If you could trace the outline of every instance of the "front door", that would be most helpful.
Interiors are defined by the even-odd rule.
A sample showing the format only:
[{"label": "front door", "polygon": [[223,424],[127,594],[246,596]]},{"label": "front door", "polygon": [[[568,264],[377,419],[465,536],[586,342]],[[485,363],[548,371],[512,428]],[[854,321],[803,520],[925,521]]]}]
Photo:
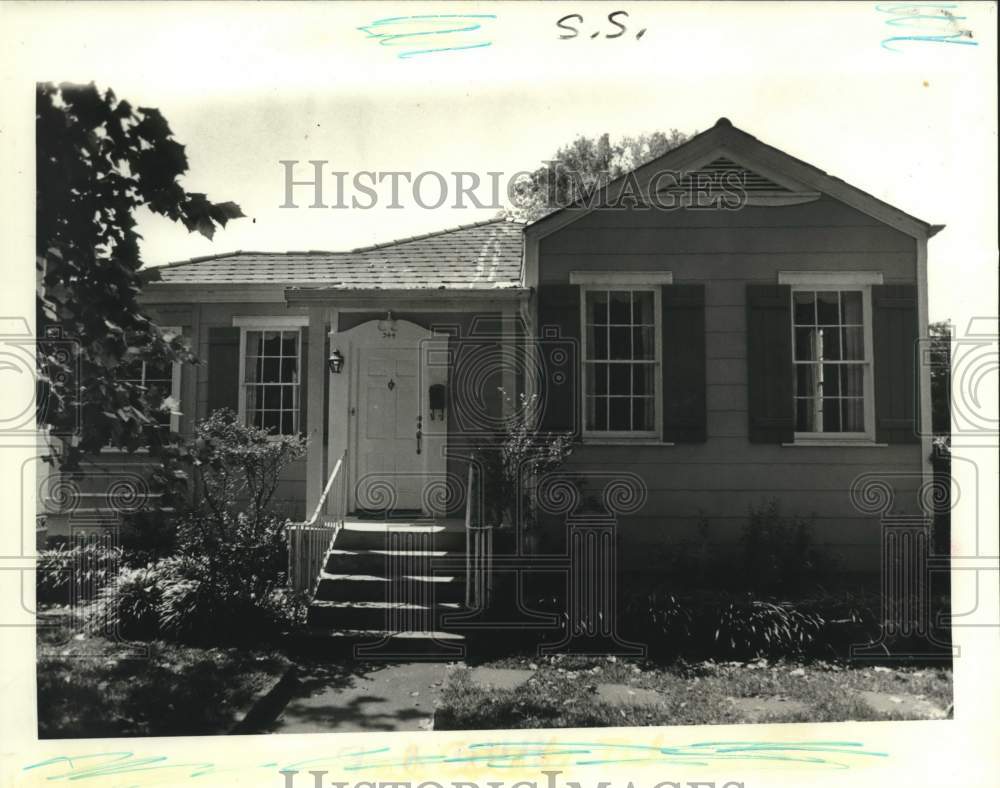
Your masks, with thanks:
[{"label": "front door", "polygon": [[447,414],[439,408],[429,410],[429,388],[448,385],[447,339],[407,320],[370,321],[331,336],[331,350],[337,349],[347,358],[341,373],[330,375],[330,468],[342,456],[347,456],[348,477],[346,511],[379,515],[443,517],[452,503],[453,489],[447,483],[446,464]]},{"label": "front door", "polygon": [[421,496],[423,487],[422,426],[421,403],[418,389],[419,373],[419,347],[374,347],[361,354],[362,376],[360,383],[358,462],[358,508],[364,510],[391,510],[402,513],[423,511]]}]

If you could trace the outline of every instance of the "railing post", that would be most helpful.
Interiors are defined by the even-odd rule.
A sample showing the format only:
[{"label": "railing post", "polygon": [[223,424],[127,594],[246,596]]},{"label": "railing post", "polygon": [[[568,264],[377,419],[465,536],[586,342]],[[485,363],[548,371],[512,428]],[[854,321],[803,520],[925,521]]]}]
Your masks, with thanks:
[{"label": "railing post", "polygon": [[472,506],[474,467],[470,460],[468,474],[466,496],[465,528],[466,542],[465,560],[466,568],[466,607],[473,607],[472,599],[473,593],[472,589],[474,580],[472,576],[471,566],[473,550],[473,541],[471,528],[472,524]]},{"label": "railing post", "polygon": [[[335,482],[339,482],[340,498],[339,506],[346,506],[345,470],[347,455],[346,450],[335,464],[310,519],[301,523],[286,523],[286,537],[288,549],[288,583],[295,592],[311,591],[322,567],[322,562],[339,528],[338,526],[331,528],[326,521],[319,522]],[[345,513],[338,518],[342,527]]]}]

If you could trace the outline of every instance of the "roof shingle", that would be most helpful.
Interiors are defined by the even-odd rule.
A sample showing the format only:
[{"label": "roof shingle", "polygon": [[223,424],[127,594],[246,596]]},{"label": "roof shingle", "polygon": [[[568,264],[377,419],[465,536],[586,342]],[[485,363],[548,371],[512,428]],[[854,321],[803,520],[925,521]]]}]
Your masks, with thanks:
[{"label": "roof shingle", "polygon": [[156,269],[160,274],[159,284],[241,284],[320,285],[328,288],[353,289],[494,289],[520,287],[523,224],[498,219],[344,252],[297,252],[277,253],[240,251],[166,265]]}]

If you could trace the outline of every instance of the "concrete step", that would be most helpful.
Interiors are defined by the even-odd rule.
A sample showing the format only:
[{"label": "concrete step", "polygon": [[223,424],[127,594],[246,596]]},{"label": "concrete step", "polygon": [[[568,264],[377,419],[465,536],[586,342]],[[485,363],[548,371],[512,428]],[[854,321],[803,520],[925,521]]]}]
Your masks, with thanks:
[{"label": "concrete step", "polygon": [[466,538],[464,530],[432,520],[406,523],[378,522],[371,523],[361,522],[347,522],[336,536],[335,548],[346,550],[399,550],[422,551],[426,550],[443,551],[452,550],[465,551]]},{"label": "concrete step", "polygon": [[442,616],[447,613],[458,613],[461,608],[458,602],[440,602],[429,605],[410,603],[316,600],[309,606],[307,624],[311,626],[322,626],[337,629],[401,631],[424,630],[436,630],[441,624]]},{"label": "concrete step", "polygon": [[332,574],[363,574],[376,575],[425,574],[432,571],[434,566],[446,566],[457,573],[464,565],[464,554],[455,551],[435,550],[414,551],[410,550],[364,549],[335,549],[331,550],[323,570]]},{"label": "concrete step", "polygon": [[391,577],[373,574],[336,574],[323,571],[320,575],[314,599],[324,601],[366,601],[377,602],[392,601],[422,604],[444,601],[463,601],[465,592],[464,577],[460,575],[402,575]]}]

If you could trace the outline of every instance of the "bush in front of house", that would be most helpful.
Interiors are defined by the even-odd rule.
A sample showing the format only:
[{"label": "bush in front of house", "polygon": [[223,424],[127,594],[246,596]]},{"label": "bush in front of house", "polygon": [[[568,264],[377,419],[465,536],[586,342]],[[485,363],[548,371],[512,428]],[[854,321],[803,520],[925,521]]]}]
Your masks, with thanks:
[{"label": "bush in front of house", "polygon": [[221,408],[196,426],[194,435],[186,443],[180,456],[190,465],[194,489],[188,507],[177,516],[173,555],[154,559],[145,566],[123,570],[101,597],[96,615],[113,624],[123,637],[160,637],[189,642],[228,642],[246,637],[257,637],[303,620],[302,600],[285,590],[287,565],[286,520],[271,508],[282,471],[305,454],[306,440],[298,436],[275,436],[265,430],[243,425],[231,410]]},{"label": "bush in front of house", "polygon": [[75,539],[58,543],[53,547],[39,552],[36,567],[36,602],[42,605],[85,603],[97,596],[105,586],[112,582],[125,561],[123,549],[100,538],[92,538],[82,535]]},{"label": "bush in front of house", "polygon": [[104,588],[98,598],[94,617],[99,620],[104,631],[129,640],[147,640],[157,637],[160,632],[160,604],[164,589],[173,579],[176,560],[168,558],[142,567],[129,567],[120,571],[115,581]]},{"label": "bush in front of house", "polygon": [[825,622],[818,612],[806,610],[794,604],[757,599],[747,597],[719,606],[713,611],[716,628],[713,636],[714,644],[720,655],[734,658],[763,657],[801,657],[818,646],[818,638]]},{"label": "bush in front of house", "polygon": [[484,504],[484,514],[487,524],[509,527],[519,524],[524,532],[530,531],[537,524],[538,508],[534,485],[539,478],[560,468],[572,454],[573,438],[571,433],[540,432],[535,428],[539,405],[538,395],[520,395],[515,399],[500,389],[505,415],[495,433],[483,439],[474,451],[473,460],[481,470],[482,497]]},{"label": "bush in front of house", "polygon": [[864,644],[877,638],[879,618],[874,611],[872,599],[847,594],[829,595],[791,601],[745,593],[734,595],[716,591],[678,594],[660,587],[646,592],[631,595],[624,605],[621,631],[629,638],[646,644],[652,656],[660,658],[715,659],[752,659],[761,657],[830,658],[845,656],[852,644]]},{"label": "bush in front of house", "polygon": [[836,570],[835,562],[830,554],[814,544],[812,539],[813,519],[783,515],[777,500],[771,499],[758,507],[750,509],[749,518],[740,539],[741,555],[734,578],[743,588],[765,592],[787,594],[800,594],[810,587],[822,586],[834,577]]}]

